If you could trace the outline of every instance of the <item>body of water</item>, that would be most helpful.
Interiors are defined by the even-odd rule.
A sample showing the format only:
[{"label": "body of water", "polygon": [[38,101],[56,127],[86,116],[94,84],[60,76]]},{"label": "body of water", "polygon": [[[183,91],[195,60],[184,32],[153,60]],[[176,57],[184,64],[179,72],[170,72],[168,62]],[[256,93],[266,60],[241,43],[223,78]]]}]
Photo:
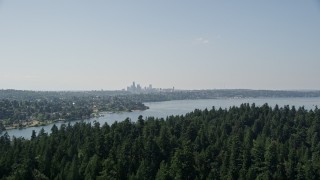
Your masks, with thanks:
[{"label": "body of water", "polygon": [[[144,117],[150,117],[165,118],[171,115],[182,115],[192,111],[195,109],[203,109],[207,108],[210,109],[214,106],[217,108],[228,108],[231,106],[238,106],[244,103],[255,103],[257,107],[267,103],[273,107],[277,104],[281,107],[281,106],[288,105],[298,107],[303,106],[307,109],[313,109],[317,106],[320,107],[320,98],[242,98],[238,99],[215,99],[193,100],[181,100],[158,102],[144,103],[151,108],[144,111],[140,111],[117,113],[103,113],[104,117],[93,118],[85,120],[73,121],[69,123],[74,124],[77,122],[88,122],[88,123],[96,121],[102,125],[105,123],[112,124],[116,121],[122,121],[127,118],[129,118],[133,121],[136,121],[141,114]],[[50,125],[20,129],[13,129],[7,131],[10,136],[21,137],[28,139],[30,139],[33,130],[39,132],[43,127],[46,133],[50,133],[52,128],[53,124]],[[59,128],[61,124],[66,124],[69,122],[58,122],[60,123],[55,123]]]}]

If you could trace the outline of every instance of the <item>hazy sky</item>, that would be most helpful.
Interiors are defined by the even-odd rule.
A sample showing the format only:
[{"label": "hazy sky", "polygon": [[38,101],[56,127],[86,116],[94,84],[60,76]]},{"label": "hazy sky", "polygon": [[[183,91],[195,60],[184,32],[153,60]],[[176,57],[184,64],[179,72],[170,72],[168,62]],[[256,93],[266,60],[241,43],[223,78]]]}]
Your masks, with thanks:
[{"label": "hazy sky", "polygon": [[135,81],[145,85],[151,84],[155,87],[173,87],[180,89],[248,88],[253,89],[320,89],[320,3],[316,0],[267,0],[263,1],[251,0],[203,0],[199,1],[191,0],[141,0],[119,1],[95,0],[91,1],[73,0],[0,0],[0,89],[68,90],[121,89]]}]

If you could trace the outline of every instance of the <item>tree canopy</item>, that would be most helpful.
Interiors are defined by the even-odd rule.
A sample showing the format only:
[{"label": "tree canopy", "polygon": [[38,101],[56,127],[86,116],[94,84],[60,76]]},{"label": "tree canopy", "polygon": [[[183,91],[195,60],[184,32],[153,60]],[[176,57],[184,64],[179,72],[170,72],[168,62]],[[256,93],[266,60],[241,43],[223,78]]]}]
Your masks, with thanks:
[{"label": "tree canopy", "polygon": [[288,106],[280,107],[271,107],[266,104],[258,107],[253,104],[244,104],[240,106],[227,109],[216,108],[201,110],[197,109],[182,116],[171,116],[164,119],[149,117],[145,119],[140,116],[137,122],[133,122],[129,119],[109,125],[105,124],[101,126],[98,121],[91,124],[79,123],[72,125],[63,125],[59,128],[54,125],[49,136],[44,130],[37,133],[33,132],[30,141],[22,138],[10,138],[7,133],[0,137],[0,179],[169,179],[320,179],[320,109],[306,110],[302,107],[297,108]]}]

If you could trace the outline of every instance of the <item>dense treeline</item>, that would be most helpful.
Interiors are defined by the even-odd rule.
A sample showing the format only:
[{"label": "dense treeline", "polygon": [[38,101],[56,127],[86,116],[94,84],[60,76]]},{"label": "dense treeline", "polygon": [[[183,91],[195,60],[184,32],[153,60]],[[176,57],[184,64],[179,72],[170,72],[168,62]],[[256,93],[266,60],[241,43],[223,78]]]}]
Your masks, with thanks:
[{"label": "dense treeline", "polygon": [[195,110],[183,116],[170,116],[165,119],[155,119],[151,117],[144,120],[141,116],[136,122],[132,122],[128,119],[110,126],[106,124],[102,126],[97,122],[92,124],[78,123],[73,126],[63,125],[58,129],[55,125],[50,136],[43,131],[37,133],[33,133],[30,141],[19,138],[10,139],[7,133],[0,138],[0,178],[15,179],[320,179],[320,109],[306,110],[302,107],[297,108],[287,106],[271,108],[267,105],[259,106],[244,104],[239,107],[232,107],[228,109]]}]

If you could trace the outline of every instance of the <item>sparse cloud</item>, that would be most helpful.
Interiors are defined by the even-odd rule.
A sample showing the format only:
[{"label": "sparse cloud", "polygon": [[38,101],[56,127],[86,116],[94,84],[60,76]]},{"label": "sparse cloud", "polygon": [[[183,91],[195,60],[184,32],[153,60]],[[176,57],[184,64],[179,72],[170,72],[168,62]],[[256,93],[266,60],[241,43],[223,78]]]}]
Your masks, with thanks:
[{"label": "sparse cloud", "polygon": [[204,40],[201,42],[205,44],[209,43],[209,40]]},{"label": "sparse cloud", "polygon": [[199,37],[195,39],[196,43],[207,44],[209,43],[209,39],[201,37]]},{"label": "sparse cloud", "polygon": [[222,37],[220,34],[216,34],[218,35],[211,36],[210,41],[209,38],[205,37],[199,37],[194,39],[194,43],[197,44],[211,44],[223,38]]}]

